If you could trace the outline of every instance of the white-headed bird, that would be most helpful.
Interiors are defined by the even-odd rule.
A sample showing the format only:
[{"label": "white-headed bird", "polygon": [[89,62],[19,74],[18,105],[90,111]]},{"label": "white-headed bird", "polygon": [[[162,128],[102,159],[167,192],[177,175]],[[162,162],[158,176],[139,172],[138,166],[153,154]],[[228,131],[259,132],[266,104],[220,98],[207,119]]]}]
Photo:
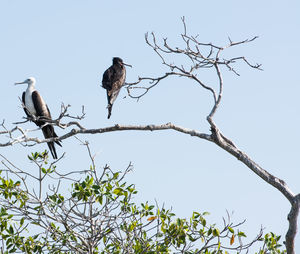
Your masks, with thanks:
[{"label": "white-headed bird", "polygon": [[[31,118],[35,115],[36,119],[32,121],[34,121],[36,125],[42,128],[43,135],[46,139],[49,138],[58,137],[54,130],[53,124],[45,122],[45,120],[52,120],[51,115],[49,109],[47,105],[39,93],[35,88],[35,84],[36,82],[35,78],[31,77],[22,82],[14,83],[17,84],[27,84],[28,86],[26,90],[22,95],[22,101],[24,105],[24,110],[27,116]],[[57,160],[57,155],[55,147],[53,142],[49,142],[47,143],[53,158]],[[59,140],[54,142],[60,146],[62,145]]]}]

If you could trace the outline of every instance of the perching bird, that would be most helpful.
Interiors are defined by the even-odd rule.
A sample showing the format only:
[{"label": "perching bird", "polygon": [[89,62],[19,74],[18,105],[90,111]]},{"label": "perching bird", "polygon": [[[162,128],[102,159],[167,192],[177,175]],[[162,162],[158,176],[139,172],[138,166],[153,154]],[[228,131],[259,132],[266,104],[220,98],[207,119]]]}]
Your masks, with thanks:
[{"label": "perching bird", "polygon": [[122,59],[118,57],[114,57],[112,66],[111,66],[104,72],[102,82],[102,87],[106,89],[107,90],[108,110],[108,119],[110,118],[113,104],[117,97],[119,93],[122,86],[124,85],[126,76],[126,69],[124,65],[132,67],[133,66],[124,63]]},{"label": "perching bird", "polygon": [[[28,84],[27,90],[22,94],[22,101],[24,105],[24,110],[27,116],[30,117],[34,116],[38,118],[34,121],[36,125],[42,128],[43,134],[46,139],[54,137],[58,137],[54,130],[53,124],[47,123],[42,119],[52,120],[51,115],[49,109],[47,105],[39,93],[35,88],[36,78],[30,77],[23,82],[15,83],[15,85],[20,84]],[[53,142],[49,142],[47,143],[53,158],[57,160],[57,155],[55,147]],[[54,142],[60,146],[62,146],[59,140]]]}]

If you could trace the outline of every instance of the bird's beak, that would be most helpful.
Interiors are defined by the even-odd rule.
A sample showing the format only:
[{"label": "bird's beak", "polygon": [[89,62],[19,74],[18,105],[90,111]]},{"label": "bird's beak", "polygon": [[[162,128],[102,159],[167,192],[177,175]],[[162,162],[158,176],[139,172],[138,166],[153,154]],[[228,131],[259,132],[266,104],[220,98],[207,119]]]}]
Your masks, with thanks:
[{"label": "bird's beak", "polygon": [[24,84],[26,84],[25,80],[24,82],[16,82],[15,85]]},{"label": "bird's beak", "polygon": [[123,64],[123,65],[128,66],[132,68],[132,65],[131,65],[124,63]]}]

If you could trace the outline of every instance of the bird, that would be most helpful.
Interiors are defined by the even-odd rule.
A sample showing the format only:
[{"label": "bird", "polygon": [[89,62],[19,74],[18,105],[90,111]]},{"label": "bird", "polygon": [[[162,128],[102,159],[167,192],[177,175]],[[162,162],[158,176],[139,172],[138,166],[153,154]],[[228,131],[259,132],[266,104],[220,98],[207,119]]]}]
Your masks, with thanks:
[{"label": "bird", "polygon": [[[36,81],[34,77],[30,77],[22,82],[15,83],[15,85],[23,84],[27,84],[28,86],[25,92],[23,92],[22,97],[23,107],[25,112],[28,117],[32,119],[34,115],[35,119],[33,119],[34,123],[42,129],[43,134],[46,139],[51,138],[58,137],[54,130],[53,124],[43,121],[46,120],[52,120],[51,115],[49,109],[47,105],[39,93],[35,88]],[[54,144],[52,141],[47,143],[53,158],[56,159],[58,158]],[[62,146],[60,141],[56,140],[55,143],[60,146]]]},{"label": "bird", "polygon": [[113,104],[115,101],[119,93],[122,86],[124,85],[126,77],[126,70],[125,66],[133,67],[131,65],[124,63],[122,59],[118,57],[113,57],[113,61],[112,59],[113,64],[104,72],[102,80],[102,87],[107,90],[108,110],[108,119],[110,118]]}]

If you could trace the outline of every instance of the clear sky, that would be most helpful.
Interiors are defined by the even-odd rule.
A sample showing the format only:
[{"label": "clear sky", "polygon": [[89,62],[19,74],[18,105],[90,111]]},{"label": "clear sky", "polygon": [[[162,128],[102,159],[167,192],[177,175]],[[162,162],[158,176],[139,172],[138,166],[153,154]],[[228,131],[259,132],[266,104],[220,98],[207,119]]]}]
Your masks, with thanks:
[{"label": "clear sky", "polygon": [[[24,115],[18,99],[26,87],[16,87],[12,84],[33,75],[37,80],[36,86],[46,101],[54,118],[59,115],[61,102],[72,105],[71,113],[80,114],[81,105],[85,105],[87,115],[82,124],[87,128],[98,128],[117,124],[161,124],[170,122],[203,132],[209,132],[206,116],[211,106],[211,99],[208,93],[191,82],[173,78],[163,82],[138,102],[126,97],[126,92],[122,90],[114,106],[111,119],[107,121],[106,92],[100,86],[103,72],[111,65],[112,57],[119,56],[134,67],[127,70],[127,82],[135,82],[138,76],[162,75],[167,69],[161,65],[161,61],[145,43],[143,34],[154,31],[158,38],[167,37],[171,43],[180,45],[180,34],[182,30],[181,17],[185,16],[189,33],[196,35],[204,42],[211,42],[221,45],[228,43],[228,37],[236,41],[258,36],[258,40],[228,52],[228,56],[246,56],[251,61],[261,63],[264,71],[251,70],[243,64],[236,65],[242,76],[238,77],[224,69],[224,90],[223,101],[214,119],[223,133],[260,165],[271,173],[285,180],[294,193],[300,192],[299,143],[300,79],[298,74],[300,35],[299,1],[198,1],[96,1],[91,0],[47,1],[0,1],[0,82],[2,90],[0,94],[1,113],[0,118],[5,120],[8,127],[13,127],[12,123],[21,120]],[[288,224],[286,219],[290,206],[287,200],[276,190],[261,180],[242,164],[231,156],[211,143],[171,131],[165,131],[149,133],[132,131],[78,137],[90,141],[92,150],[98,153],[96,161],[99,167],[109,164],[115,170],[125,169],[131,160],[135,169],[128,177],[128,182],[135,183],[139,192],[137,202],[149,200],[172,208],[178,216],[187,217],[194,211],[209,211],[211,222],[221,222],[221,217],[226,215],[226,210],[234,212],[233,220],[237,222],[247,218],[244,228],[251,236],[259,231],[261,225],[267,230],[285,236]],[[56,149],[59,155],[66,151],[66,159],[57,165],[67,172],[87,168],[89,160],[84,147],[74,138],[63,141],[63,148]],[[47,146],[43,144],[33,148],[23,147],[19,145],[1,149],[1,154],[32,171],[33,165],[24,162],[26,154],[35,149],[41,151]],[[23,128],[34,128],[33,123],[26,123]],[[300,253],[300,234],[297,238],[297,249]],[[66,131],[56,128],[60,136]],[[39,131],[32,134],[40,137]]]}]

